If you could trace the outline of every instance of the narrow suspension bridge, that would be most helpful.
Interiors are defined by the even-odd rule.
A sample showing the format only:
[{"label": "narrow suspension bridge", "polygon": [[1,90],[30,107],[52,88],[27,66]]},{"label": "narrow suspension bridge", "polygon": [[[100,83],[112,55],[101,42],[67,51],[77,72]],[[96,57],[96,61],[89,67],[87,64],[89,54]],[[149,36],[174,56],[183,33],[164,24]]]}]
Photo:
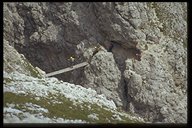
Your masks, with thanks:
[{"label": "narrow suspension bridge", "polygon": [[48,77],[56,75],[67,72],[73,70],[77,69],[78,68],[83,67],[89,64],[87,63],[89,62],[83,62],[78,64],[77,64],[70,67],[67,67],[67,68],[56,71],[52,72],[46,74],[46,77]]}]

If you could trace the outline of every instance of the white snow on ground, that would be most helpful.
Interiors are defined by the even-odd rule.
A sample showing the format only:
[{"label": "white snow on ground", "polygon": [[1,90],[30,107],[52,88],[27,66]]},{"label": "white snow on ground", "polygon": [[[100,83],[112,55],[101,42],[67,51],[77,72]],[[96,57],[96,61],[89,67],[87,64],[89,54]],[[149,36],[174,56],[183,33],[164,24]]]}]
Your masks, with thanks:
[{"label": "white snow on ground", "polygon": [[94,120],[99,120],[98,116],[97,118],[98,114],[94,113],[93,113],[89,115],[88,114],[88,118],[90,118]]},{"label": "white snow on ground", "polygon": [[[72,120],[60,118],[55,119],[51,119],[43,116],[44,115],[38,114],[33,114],[26,112],[24,112],[20,110],[14,108],[8,107],[4,107],[4,123],[88,123],[88,122],[80,120]],[[22,115],[22,119],[21,119],[17,117],[21,117]]]},{"label": "white snow on ground", "polygon": [[35,104],[29,103],[25,103],[25,107],[26,106],[28,110],[41,112],[46,113],[48,113],[48,110],[44,108],[43,108],[40,106]]},{"label": "white snow on ground", "polygon": [[49,93],[54,94],[60,94],[65,95],[65,97],[69,98],[72,100],[78,100],[78,101],[83,103],[84,102],[96,103],[100,106],[105,106],[108,108],[112,109],[116,109],[116,107],[115,103],[111,100],[107,100],[107,99],[103,94],[99,95],[96,92],[96,91],[90,88],[87,89],[79,85],[76,85],[61,81],[60,81],[53,77],[51,78],[41,78],[43,79],[36,78],[15,72],[9,75],[14,82],[8,83],[6,84],[9,86],[4,86],[4,92],[7,91],[8,91],[19,94],[20,93],[30,93],[35,94],[35,95],[40,97],[44,97],[48,96]]},{"label": "white snow on ground", "polygon": [[[119,120],[121,120],[120,116],[129,117],[129,118],[134,120],[134,119],[142,121],[143,119],[130,116],[130,115],[120,112],[116,111],[116,107],[114,102],[111,100],[107,100],[107,98],[102,94],[103,95],[98,95],[95,90],[94,90],[90,88],[87,89],[79,85],[76,85],[61,81],[60,81],[53,77],[51,78],[41,78],[43,79],[36,78],[23,74],[16,72],[10,73],[12,74],[6,74],[4,71],[4,78],[8,78],[12,80],[9,82],[4,83],[4,92],[10,92],[18,94],[33,94],[35,99],[40,100],[40,97],[48,97],[49,94],[59,95],[63,95],[71,100],[75,104],[87,102],[101,106],[103,106],[114,113],[115,114],[113,118],[115,118]],[[16,104],[6,104],[7,107],[4,107],[4,123],[90,123],[82,120],[71,120],[60,118],[53,118],[53,119],[43,116],[42,113],[48,113],[48,110],[38,105],[30,103],[25,103],[23,106],[27,107],[25,109],[19,110],[15,108]],[[88,118],[91,118],[95,120],[98,120],[97,114],[93,113],[93,114],[88,115]],[[60,102],[54,99],[53,99],[49,102],[54,103],[60,103]],[[34,114],[30,113],[25,111],[33,111],[36,113]]]}]

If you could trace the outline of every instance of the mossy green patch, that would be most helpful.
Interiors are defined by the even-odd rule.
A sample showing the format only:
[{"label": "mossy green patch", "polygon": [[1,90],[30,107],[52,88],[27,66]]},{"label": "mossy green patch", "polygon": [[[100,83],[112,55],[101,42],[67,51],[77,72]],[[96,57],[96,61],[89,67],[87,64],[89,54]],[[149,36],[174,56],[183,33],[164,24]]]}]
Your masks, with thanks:
[{"label": "mossy green patch", "polygon": [[24,64],[25,70],[26,68],[29,72],[30,70],[31,76],[41,78],[41,76],[39,72],[37,71],[39,70],[37,70],[30,64],[28,60],[23,58],[24,60]]},{"label": "mossy green patch", "polygon": [[[61,118],[74,120],[75,119],[80,119],[88,122],[95,123],[109,123],[107,122],[114,123],[134,123],[137,121],[134,121],[126,117],[120,116],[123,120],[122,121],[116,120],[118,119],[113,118],[114,113],[112,111],[108,110],[103,106],[102,107],[96,104],[91,104],[87,102],[79,103],[74,104],[74,102],[67,98],[62,95],[56,95],[48,94],[50,95],[46,98],[42,97],[38,100],[35,99],[34,96],[30,95],[20,95],[9,92],[5,92],[4,95],[4,100],[3,104],[5,108],[6,104],[6,103],[10,103],[17,104],[16,108],[23,111],[24,110],[31,113],[37,113],[33,111],[31,111],[25,107],[24,108],[25,103],[30,103],[38,105],[48,110],[48,113],[43,113],[44,116],[51,118]],[[94,113],[97,114],[98,120],[94,119],[88,118],[88,114],[89,115]]]}]

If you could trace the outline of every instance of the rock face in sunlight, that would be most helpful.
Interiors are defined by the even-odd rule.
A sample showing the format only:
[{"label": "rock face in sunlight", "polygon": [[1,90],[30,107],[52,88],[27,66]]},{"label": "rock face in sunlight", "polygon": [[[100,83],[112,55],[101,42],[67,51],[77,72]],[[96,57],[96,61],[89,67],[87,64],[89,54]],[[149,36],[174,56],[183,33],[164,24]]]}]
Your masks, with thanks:
[{"label": "rock face in sunlight", "polygon": [[[86,68],[85,66],[85,79],[87,84],[85,84],[86,87],[90,87],[95,88],[98,93],[104,94],[109,98],[114,100],[117,106],[122,106],[122,102],[116,90],[118,90],[118,85],[121,78],[121,74],[116,64],[112,53],[108,52],[104,49],[103,49],[99,51],[98,52],[98,53],[94,55],[91,59],[90,66],[89,64]],[[95,50],[93,49],[89,49],[83,54],[90,54],[89,51]]]},{"label": "rock face in sunlight", "polygon": [[[138,117],[131,116],[122,112],[118,110],[115,104],[112,100],[108,100],[105,95],[99,94],[94,90],[90,88],[85,88],[79,85],[76,85],[61,81],[55,78],[45,78],[42,74],[40,78],[30,76],[17,71],[13,71],[10,73],[4,72],[4,123],[124,123],[131,123],[144,122],[142,118]],[[113,116],[117,117],[119,118],[114,118]]]},{"label": "rock face in sunlight", "polygon": [[[72,103],[73,96],[79,95],[76,100],[81,101],[82,91],[93,90],[89,93],[107,98],[103,102],[112,104],[123,111],[142,118],[147,122],[182,123],[187,123],[187,3],[183,2],[140,2],[66,2],[62,3],[52,2],[18,2],[8,3],[4,2],[3,6],[3,23],[4,37],[3,41],[4,63],[4,88],[9,91],[4,93],[5,96],[4,111],[5,122],[17,121],[26,122],[25,118],[22,119],[17,115],[21,112],[26,119],[30,116],[24,111],[30,112],[33,105],[38,105],[49,112],[60,107],[60,102]],[[71,112],[66,106],[65,111],[59,109],[50,114],[43,111],[43,114],[31,113],[31,118],[36,122],[61,122],[65,123],[74,122],[105,122],[111,122],[113,118],[115,120],[128,121],[118,114],[111,113],[107,110],[103,110],[108,117],[104,119],[101,114],[96,113],[97,109],[90,109],[100,104],[99,101],[92,105],[78,107],[77,110],[83,108],[92,111],[92,113],[88,112],[81,118],[74,114],[76,111]],[[74,65],[86,61],[89,63],[87,66],[55,76],[58,79],[64,81],[65,84],[53,84],[54,78],[44,78],[45,72],[48,73]],[[27,91],[31,89],[42,95],[47,94],[47,99],[37,95],[35,101],[29,101],[36,96]],[[66,90],[69,84],[73,88],[79,88],[79,92],[70,91],[65,93],[61,90]],[[48,99],[50,103],[56,102],[56,106],[43,105]],[[94,96],[86,92],[85,95],[94,101]],[[17,103],[13,103],[12,97],[16,98]],[[62,95],[60,99],[54,100],[58,95]],[[71,97],[64,95],[72,92]],[[90,100],[86,101],[82,100],[89,105]],[[68,116],[60,116],[64,113]],[[67,107],[74,107],[72,104]],[[27,104],[32,102],[32,106]],[[71,57],[75,59],[72,62]],[[43,89],[39,88],[43,85]],[[53,90],[50,93],[49,89]],[[63,111],[61,115],[60,111]]]}]

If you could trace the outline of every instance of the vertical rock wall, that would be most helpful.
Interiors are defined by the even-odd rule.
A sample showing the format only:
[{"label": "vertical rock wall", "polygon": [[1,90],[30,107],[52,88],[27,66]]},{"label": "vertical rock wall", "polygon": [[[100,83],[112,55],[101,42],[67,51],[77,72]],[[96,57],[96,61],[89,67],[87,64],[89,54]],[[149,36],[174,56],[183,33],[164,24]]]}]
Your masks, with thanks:
[{"label": "vertical rock wall", "polygon": [[[3,13],[4,17],[3,23],[4,25],[4,40],[6,41],[29,60],[31,64],[40,68],[46,72],[50,72],[70,66],[69,58],[72,56],[76,58],[74,64],[86,61],[90,59],[90,64],[86,67],[67,73],[55,76],[63,80],[88,87],[94,88],[99,93],[104,93],[110,99],[115,101],[117,106],[123,106],[123,109],[143,117],[148,121],[153,122],[167,122],[186,123],[187,119],[187,39],[187,4],[183,2],[181,3],[160,3],[150,2],[146,3],[128,2],[85,2],[81,3],[77,2],[70,2],[58,3],[54,2],[38,3],[16,2],[14,3],[4,3]],[[142,53],[138,55],[137,49]],[[139,61],[138,56],[142,59]],[[97,49],[99,45],[100,49]]]}]

